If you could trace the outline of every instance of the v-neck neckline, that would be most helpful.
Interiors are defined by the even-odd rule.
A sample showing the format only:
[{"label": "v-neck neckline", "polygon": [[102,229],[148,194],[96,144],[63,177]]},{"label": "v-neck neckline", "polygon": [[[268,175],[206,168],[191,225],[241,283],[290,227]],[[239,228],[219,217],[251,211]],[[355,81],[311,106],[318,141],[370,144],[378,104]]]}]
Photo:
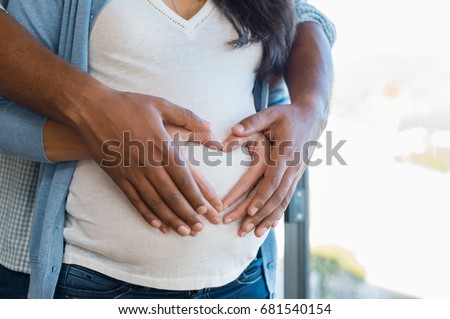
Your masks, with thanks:
[{"label": "v-neck neckline", "polygon": [[211,0],[207,0],[196,14],[189,19],[185,19],[177,13],[171,8],[162,0],[147,0],[155,9],[182,28],[188,31],[192,32],[196,28],[203,22],[204,22],[211,13],[213,11],[214,7]]}]

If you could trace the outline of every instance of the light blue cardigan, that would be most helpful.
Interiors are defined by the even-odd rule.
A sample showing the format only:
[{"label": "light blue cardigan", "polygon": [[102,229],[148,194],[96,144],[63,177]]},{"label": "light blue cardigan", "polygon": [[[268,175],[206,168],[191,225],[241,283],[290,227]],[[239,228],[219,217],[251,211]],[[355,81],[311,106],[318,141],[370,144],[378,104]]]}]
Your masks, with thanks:
[{"label": "light blue cardigan", "polygon": [[[8,100],[0,97],[0,154],[41,162],[40,179],[30,244],[31,279],[29,294],[29,298],[52,298],[62,263],[63,249],[63,235],[66,195],[77,162],[52,163],[46,157],[43,145],[43,130],[46,118]],[[49,0],[41,1],[15,0],[9,2],[7,9],[10,15],[18,21],[46,47],[77,67],[84,71],[88,71],[88,45],[90,33],[97,17],[109,0]],[[274,298],[276,269],[276,243],[273,230],[261,248],[268,287],[272,298]],[[313,7],[299,1],[296,6],[298,17],[298,22],[313,21],[321,24],[331,43],[334,43],[335,35],[334,26],[319,12]],[[281,87],[269,97],[268,83],[256,83],[254,92],[256,109],[259,110],[269,105],[285,103],[287,98],[285,87]]]}]

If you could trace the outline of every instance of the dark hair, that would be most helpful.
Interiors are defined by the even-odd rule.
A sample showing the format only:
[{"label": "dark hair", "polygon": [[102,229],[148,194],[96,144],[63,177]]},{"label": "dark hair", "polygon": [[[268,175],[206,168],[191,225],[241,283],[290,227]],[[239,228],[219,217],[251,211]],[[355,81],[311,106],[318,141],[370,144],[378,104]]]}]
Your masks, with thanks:
[{"label": "dark hair", "polygon": [[258,79],[267,79],[272,83],[276,82],[282,75],[295,34],[295,20],[293,0],[213,0],[222,11],[224,15],[232,24],[238,34],[238,38],[230,43],[237,48],[254,43],[261,42],[263,46],[263,55],[261,63],[257,73]]}]

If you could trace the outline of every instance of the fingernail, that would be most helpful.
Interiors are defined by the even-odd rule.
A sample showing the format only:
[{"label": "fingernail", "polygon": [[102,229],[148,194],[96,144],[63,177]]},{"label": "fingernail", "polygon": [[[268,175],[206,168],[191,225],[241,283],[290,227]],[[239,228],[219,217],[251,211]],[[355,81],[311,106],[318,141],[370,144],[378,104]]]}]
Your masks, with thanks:
[{"label": "fingernail", "polygon": [[275,228],[278,224],[279,221],[275,221],[272,225],[273,228]]},{"label": "fingernail", "polygon": [[220,212],[223,210],[223,206],[222,202],[218,200],[214,200],[212,204],[217,211]]},{"label": "fingernail", "polygon": [[253,207],[251,208],[250,208],[248,213],[249,213],[250,216],[254,216],[258,211],[259,209],[257,207]]},{"label": "fingernail", "polygon": [[222,145],[222,151],[227,152],[228,150],[228,143],[226,142],[225,141]]},{"label": "fingernail", "polygon": [[182,236],[188,236],[190,233],[190,229],[188,227],[184,226],[180,226],[177,230],[177,233]]},{"label": "fingernail", "polygon": [[208,147],[213,150],[220,150],[222,148],[222,144],[221,146],[218,142],[212,142],[208,144]]},{"label": "fingernail", "polygon": [[168,233],[168,229],[164,227],[160,228],[160,230],[163,234],[167,234]]},{"label": "fingernail", "polygon": [[203,215],[207,212],[207,207],[203,205],[204,206],[201,206],[196,210],[198,214]]},{"label": "fingernail", "polygon": [[241,124],[237,124],[233,126],[233,129],[239,132],[244,132],[245,129],[244,128]]},{"label": "fingernail", "polygon": [[258,233],[259,237],[263,236],[267,231],[269,229],[266,227],[264,227],[260,229]]},{"label": "fingernail", "polygon": [[240,237],[244,237],[248,234],[246,232],[242,232],[240,235]]},{"label": "fingernail", "polygon": [[230,224],[232,222],[232,218],[226,218],[224,222],[226,224]]},{"label": "fingernail", "polygon": [[222,221],[223,220],[219,217],[215,217],[217,218],[214,218],[212,222],[214,223],[212,224],[216,224],[216,225],[221,223]]},{"label": "fingernail", "polygon": [[198,232],[202,230],[204,226],[203,225],[202,223],[199,223],[195,224],[192,228],[192,229],[194,232]]},{"label": "fingernail", "polygon": [[193,237],[196,237],[198,233],[196,232],[191,232],[191,234],[189,234]]},{"label": "fingernail", "polygon": [[152,220],[150,223],[151,226],[155,228],[160,228],[162,225],[161,221],[157,220]]},{"label": "fingernail", "polygon": [[250,223],[246,225],[245,228],[246,232],[249,232],[256,226],[252,223]]}]

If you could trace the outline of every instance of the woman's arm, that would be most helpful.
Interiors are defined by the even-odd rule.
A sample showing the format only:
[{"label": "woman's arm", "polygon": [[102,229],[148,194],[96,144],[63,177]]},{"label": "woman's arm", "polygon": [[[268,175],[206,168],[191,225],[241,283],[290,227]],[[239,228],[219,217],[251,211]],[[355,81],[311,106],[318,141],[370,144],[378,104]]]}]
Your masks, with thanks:
[{"label": "woman's arm", "polygon": [[[291,99],[291,104],[271,107],[243,120],[232,129],[235,136],[242,137],[248,136],[256,132],[262,132],[267,133],[274,147],[271,152],[271,159],[275,164],[266,168],[262,182],[258,184],[246,206],[240,213],[250,215],[243,221],[240,231],[240,235],[244,235],[255,229],[256,236],[261,236],[271,227],[275,227],[288,205],[298,182],[306,167],[304,160],[303,147],[306,142],[318,140],[326,125],[328,114],[328,108],[333,78],[333,69],[330,43],[320,25],[313,23],[300,23],[297,28],[296,40],[290,54],[287,70],[285,77]],[[240,214],[232,213],[233,218],[238,218]],[[232,141],[236,138],[231,136],[228,142]],[[226,199],[223,204],[227,205]]]},{"label": "woman's arm", "polygon": [[51,161],[56,162],[69,161],[82,160],[90,158],[90,155],[81,138],[73,128],[59,122],[51,120],[47,120],[44,127],[43,138],[44,148],[47,158]]}]

